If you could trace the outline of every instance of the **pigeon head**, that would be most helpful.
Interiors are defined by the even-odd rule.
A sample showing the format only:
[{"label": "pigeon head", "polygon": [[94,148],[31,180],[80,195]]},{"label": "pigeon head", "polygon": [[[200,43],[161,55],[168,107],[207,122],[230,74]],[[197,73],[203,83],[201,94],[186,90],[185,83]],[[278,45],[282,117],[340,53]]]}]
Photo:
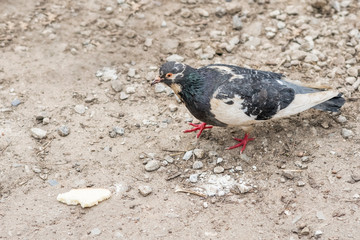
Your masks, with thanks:
[{"label": "pigeon head", "polygon": [[173,85],[171,84],[176,84],[182,81],[184,78],[185,71],[190,67],[182,63],[176,62],[170,61],[172,62],[167,62],[160,67],[159,72],[159,76],[155,78],[153,82],[150,84],[153,85],[159,83],[164,83],[169,86]]}]

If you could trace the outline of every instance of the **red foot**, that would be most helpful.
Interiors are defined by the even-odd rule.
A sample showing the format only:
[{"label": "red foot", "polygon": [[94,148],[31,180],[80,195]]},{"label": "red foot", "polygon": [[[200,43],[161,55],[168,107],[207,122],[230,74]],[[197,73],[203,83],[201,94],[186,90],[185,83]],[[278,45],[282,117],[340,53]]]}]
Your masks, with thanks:
[{"label": "red foot", "polygon": [[198,134],[197,135],[196,134],[197,138],[199,138],[204,129],[209,129],[213,127],[214,126],[206,126],[206,123],[196,124],[190,123],[188,124],[194,127],[193,129],[185,130],[184,133],[192,132],[195,131],[200,130]]},{"label": "red foot", "polygon": [[227,150],[228,150],[240,147],[241,146],[243,146],[241,150],[241,154],[244,151],[248,142],[253,140],[256,138],[248,138],[249,135],[246,133],[243,139],[236,138],[232,138],[235,140],[240,142],[239,143],[233,146],[227,148]]}]

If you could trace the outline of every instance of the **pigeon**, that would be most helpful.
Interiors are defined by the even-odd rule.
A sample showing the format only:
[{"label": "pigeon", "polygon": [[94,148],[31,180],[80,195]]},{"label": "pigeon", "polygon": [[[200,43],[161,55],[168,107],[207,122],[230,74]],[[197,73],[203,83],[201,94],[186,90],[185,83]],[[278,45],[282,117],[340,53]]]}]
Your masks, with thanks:
[{"label": "pigeon", "polygon": [[226,149],[234,149],[242,146],[241,153],[244,151],[248,142],[255,139],[248,137],[253,124],[270,120],[278,119],[290,116],[312,108],[324,111],[338,112],[345,102],[345,100],[339,92],[322,87],[312,87],[293,83],[285,78],[283,74],[240,67],[238,66],[222,64],[212,64],[197,69],[185,64],[178,62],[171,61],[163,64],[159,70],[159,76],[154,79],[151,85],[162,83],[170,87],[184,104],[193,116],[203,122],[199,124],[190,123],[194,128],[183,132],[190,132],[199,131],[196,138],[199,138],[204,129],[208,129],[214,126],[224,127],[231,126],[240,126],[245,132],[244,138],[233,138],[240,143]]}]

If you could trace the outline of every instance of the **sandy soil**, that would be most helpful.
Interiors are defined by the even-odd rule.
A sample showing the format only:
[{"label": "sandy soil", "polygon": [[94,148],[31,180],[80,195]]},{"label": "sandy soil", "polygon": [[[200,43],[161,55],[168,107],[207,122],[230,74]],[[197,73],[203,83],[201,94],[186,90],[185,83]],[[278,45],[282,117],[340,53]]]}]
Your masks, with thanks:
[{"label": "sandy soil", "polygon": [[[0,7],[0,239],[301,239],[360,239],[360,173],[359,116],[360,8],[360,1],[293,0],[287,1],[236,1],[228,2],[216,0],[152,1],[97,1],[40,1],[2,0]],[[258,125],[252,135],[256,140],[250,143],[243,156],[236,150],[228,151],[224,148],[235,144],[231,137],[243,137],[240,129],[213,128],[196,141],[195,134],[182,134],[192,117],[167,88],[149,86],[159,67],[172,54],[179,54],[187,64],[198,67],[217,62],[238,65],[284,73],[287,77],[307,83],[329,85],[344,93],[347,100],[340,115],[311,110],[290,118]],[[92,208],[65,205],[56,200],[57,194],[81,187],[100,187],[112,190],[111,198]],[[195,148],[203,150],[204,156],[182,160],[184,153]],[[45,138],[37,139],[31,135],[32,127],[47,131]],[[153,160],[161,166],[155,171],[147,172],[144,165]],[[116,71],[109,76],[118,79],[110,80],[100,74],[105,67]],[[60,136],[57,129],[65,125],[71,130],[68,136]],[[145,185],[151,188],[151,194],[145,197],[137,190]],[[215,166],[221,166],[225,171],[218,174],[213,173]],[[233,29],[233,17],[240,19],[237,29]],[[203,163],[200,169],[192,168],[195,161]],[[112,130],[118,126],[118,135]],[[180,189],[191,193],[175,192]]]}]

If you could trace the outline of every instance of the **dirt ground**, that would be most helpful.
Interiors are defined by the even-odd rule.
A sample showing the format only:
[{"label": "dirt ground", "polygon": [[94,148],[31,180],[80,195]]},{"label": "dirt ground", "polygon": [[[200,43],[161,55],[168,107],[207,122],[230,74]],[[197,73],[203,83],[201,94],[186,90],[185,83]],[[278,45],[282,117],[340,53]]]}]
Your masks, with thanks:
[{"label": "dirt ground", "polygon": [[[41,1],[1,0],[0,8],[0,239],[304,239],[360,239],[360,115],[359,91],[360,33],[360,2],[356,0],[330,1],[324,0],[280,1],[267,0],[222,1],[218,0],[144,1],[117,0]],[[251,136],[255,137],[241,156],[239,149],[228,151],[224,148],[235,144],[231,137],[242,137],[244,133],[239,129],[214,128],[205,132],[198,141],[194,133],[184,134],[190,120],[196,121],[168,89],[159,85],[151,87],[150,82],[156,75],[160,65],[172,54],[190,66],[198,67],[213,63],[226,63],[283,73],[291,79],[306,83],[329,85],[343,93],[347,100],[339,115],[311,110],[287,119],[257,125]],[[92,208],[65,205],[56,200],[57,194],[84,187],[106,188],[112,191],[111,198]],[[184,152],[200,148],[204,156],[194,155],[183,161]],[[47,136],[35,138],[31,132],[34,127],[45,130]],[[144,166],[150,162],[160,165],[156,171],[146,171]],[[146,185],[152,189],[150,195],[144,196],[138,190]],[[71,130],[68,136],[60,136],[58,129],[64,126]]]}]

